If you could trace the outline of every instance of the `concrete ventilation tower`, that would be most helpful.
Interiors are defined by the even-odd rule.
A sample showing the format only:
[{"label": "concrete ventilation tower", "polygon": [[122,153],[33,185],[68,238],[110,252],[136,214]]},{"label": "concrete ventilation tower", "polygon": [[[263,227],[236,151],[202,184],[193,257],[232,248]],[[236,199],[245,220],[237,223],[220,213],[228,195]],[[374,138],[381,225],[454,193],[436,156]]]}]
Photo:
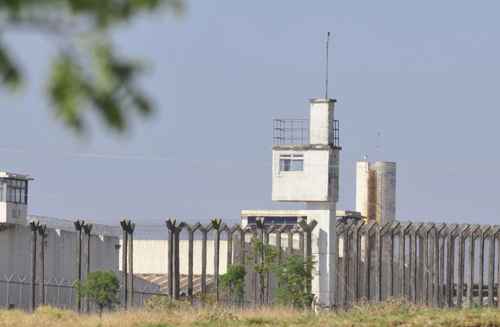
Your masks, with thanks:
[{"label": "concrete ventilation tower", "polygon": [[394,221],[396,217],[396,163],[379,161],[372,163],[365,161],[358,161],[356,167],[356,211],[360,212],[363,217],[368,220],[373,220],[383,224]]}]

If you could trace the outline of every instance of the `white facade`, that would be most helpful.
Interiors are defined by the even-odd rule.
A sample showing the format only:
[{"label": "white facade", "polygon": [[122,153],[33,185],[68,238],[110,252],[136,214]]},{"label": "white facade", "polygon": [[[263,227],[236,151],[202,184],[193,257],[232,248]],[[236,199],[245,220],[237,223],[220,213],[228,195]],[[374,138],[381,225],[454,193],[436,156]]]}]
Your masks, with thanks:
[{"label": "white facade", "polygon": [[379,161],[372,163],[365,161],[358,161],[356,167],[356,210],[360,212],[367,220],[374,220],[382,224],[394,221],[396,217],[396,162],[385,162]]},{"label": "white facade", "polygon": [[[339,148],[336,144],[333,131],[335,99],[311,99],[310,104],[309,139],[305,144],[291,144],[287,142],[273,146],[272,161],[272,200],[283,202],[338,202]],[[284,166],[285,161],[298,163],[295,167],[287,170]],[[295,141],[292,137],[291,142]]]}]

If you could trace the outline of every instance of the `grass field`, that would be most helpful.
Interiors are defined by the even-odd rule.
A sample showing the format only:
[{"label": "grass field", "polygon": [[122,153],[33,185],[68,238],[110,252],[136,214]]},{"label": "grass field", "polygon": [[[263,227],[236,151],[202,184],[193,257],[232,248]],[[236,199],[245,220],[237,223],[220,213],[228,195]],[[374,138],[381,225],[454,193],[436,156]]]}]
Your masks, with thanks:
[{"label": "grass field", "polygon": [[81,326],[152,327],[197,326],[201,327],[226,326],[374,326],[500,326],[500,310],[493,309],[438,310],[412,306],[394,302],[377,305],[368,305],[357,307],[348,312],[336,313],[324,313],[316,314],[280,308],[241,311],[237,310],[226,310],[214,307],[198,310],[189,309],[161,310],[148,310],[106,313],[101,319],[96,315],[78,315],[72,312],[46,307],[38,309],[33,315],[19,311],[0,311],[0,326],[73,327]]}]

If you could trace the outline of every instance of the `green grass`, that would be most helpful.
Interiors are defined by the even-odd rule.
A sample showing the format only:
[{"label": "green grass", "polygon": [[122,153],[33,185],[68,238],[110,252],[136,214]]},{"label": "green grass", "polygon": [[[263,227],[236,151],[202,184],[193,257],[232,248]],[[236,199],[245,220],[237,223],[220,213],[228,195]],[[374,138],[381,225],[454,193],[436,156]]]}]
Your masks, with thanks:
[{"label": "green grass", "polygon": [[0,311],[0,327],[5,326],[61,327],[65,326],[76,327],[105,326],[120,327],[184,327],[191,326],[208,327],[231,326],[239,327],[256,326],[308,326],[312,327],[335,326],[447,326],[455,327],[466,326],[500,326],[500,310],[493,308],[476,308],[459,310],[437,309],[416,306],[394,301],[375,305],[363,305],[357,306],[346,312],[327,312],[316,314],[306,311],[299,311],[286,308],[268,308],[249,310],[230,310],[213,306],[202,309],[193,309],[183,306],[168,309],[154,310],[138,310],[125,312],[119,311],[104,314],[102,320],[96,315],[78,315],[74,312],[45,307],[38,309],[33,315],[19,311]]}]

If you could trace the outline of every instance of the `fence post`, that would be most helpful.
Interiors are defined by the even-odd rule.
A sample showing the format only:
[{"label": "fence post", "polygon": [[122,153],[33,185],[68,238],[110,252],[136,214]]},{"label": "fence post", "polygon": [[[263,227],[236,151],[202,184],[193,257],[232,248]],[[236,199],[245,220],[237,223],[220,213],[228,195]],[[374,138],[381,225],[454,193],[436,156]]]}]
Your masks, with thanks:
[{"label": "fence post", "polygon": [[335,253],[337,254],[336,261],[336,284],[335,282],[336,287],[335,291],[334,298],[333,308],[338,308],[340,305],[340,288],[341,290],[340,283],[340,275],[342,271],[344,270],[339,267],[341,267],[341,263],[340,246],[339,248],[340,240],[340,235],[342,235],[343,231],[343,224],[338,221],[337,222],[336,227],[335,232],[336,230],[336,248]]},{"label": "fence post", "polygon": [[433,227],[432,223],[424,232],[423,256],[424,266],[424,303],[425,305],[429,305],[431,301],[430,300],[430,293],[431,285],[430,278],[431,280],[430,271],[430,266],[429,243],[429,236],[430,232],[433,228]]},{"label": "fence post", "polygon": [[127,275],[128,269],[128,231],[127,233],[128,219],[123,219],[120,223],[122,230],[123,235],[122,240],[122,273],[123,295],[123,308],[126,310],[128,306],[128,273]]},{"label": "fence post", "polygon": [[467,290],[468,290],[467,296],[468,298],[468,305],[469,307],[473,307],[473,293],[474,279],[475,251],[475,235],[477,231],[480,227],[476,226],[470,233],[469,256],[469,277]]},{"label": "fence post", "polygon": [[[74,226],[77,232],[77,277],[78,283],[82,283],[82,231],[84,224],[85,226],[85,221],[76,220],[78,221],[74,222]],[[79,292],[77,292],[77,310],[80,314],[82,308],[81,307],[81,296]]]},{"label": "fence post", "polygon": [[439,294],[440,296],[440,288],[441,290],[439,275],[439,263],[440,237],[442,230],[447,226],[443,224],[439,228],[436,226],[434,234],[434,262],[433,267],[434,265],[434,285],[433,304],[435,307],[439,307],[440,299]]},{"label": "fence post", "polygon": [[376,221],[366,226],[365,233],[365,237],[364,270],[364,296],[365,300],[371,300],[371,279],[370,281],[371,273],[371,243],[372,245],[371,239],[372,229],[377,225]]},{"label": "fence post", "polygon": [[400,238],[399,243],[400,251],[399,255],[400,273],[399,279],[400,277],[400,294],[401,298],[405,298],[406,289],[406,285],[405,262],[406,252],[405,245],[405,235],[407,231],[411,228],[412,224],[413,223],[409,223],[405,226],[401,225],[400,230]]},{"label": "fence post", "polygon": [[500,230],[496,230],[498,231],[495,233],[497,240],[497,250],[499,257],[498,256],[497,269],[497,307],[500,308],[500,243],[499,234]]},{"label": "fence post", "polygon": [[488,302],[489,306],[493,306],[494,304],[494,273],[495,267],[494,269],[495,255],[495,237],[498,231],[499,230],[492,230],[490,234],[489,246],[489,266],[488,287]]},{"label": "fence post", "polygon": [[359,267],[360,259],[360,246],[362,237],[361,237],[360,233],[364,225],[363,221],[354,225],[353,224],[354,229],[353,234],[353,254],[351,260],[353,267],[353,278],[352,278],[354,286],[353,302],[359,301],[360,297],[360,292],[361,288],[360,286],[362,273],[361,275]]},{"label": "fence post", "polygon": [[448,290],[448,306],[453,308],[454,304],[453,299],[455,291],[454,281],[455,269],[454,270],[455,262],[455,240],[457,236],[455,233],[460,228],[457,224],[453,229],[451,229],[449,233],[448,256],[448,274],[447,278]]},{"label": "fence post", "polygon": [[465,250],[465,241],[466,233],[469,229],[471,225],[467,225],[460,233],[459,240],[459,252],[458,275],[458,279],[457,302],[457,306],[462,309],[463,297],[464,280]]},{"label": "fence post", "polygon": [[220,257],[219,259],[220,245],[220,235],[222,226],[222,222],[221,219],[214,218],[211,222],[211,226],[214,231],[214,237],[215,235],[214,242],[214,278],[216,293],[216,302],[219,302],[219,265]]},{"label": "fence post", "polygon": [[[444,252],[445,248],[445,234],[442,234],[442,241],[440,246],[439,255],[439,306],[440,308],[444,307],[445,298],[444,287],[444,276],[445,272],[444,265],[445,256]],[[442,230],[443,232],[446,225],[447,224],[443,224]]]},{"label": "fence post", "polygon": [[[375,241],[376,255],[375,274],[375,278],[374,282],[375,286],[375,301],[378,302],[382,300],[381,296],[382,292],[381,287],[382,289],[382,243],[383,235],[381,234],[383,228],[377,223],[375,231]],[[384,229],[386,226],[384,224]]]},{"label": "fence post", "polygon": [[413,262],[412,267],[412,272],[413,276],[412,283],[413,292],[412,293],[413,297],[412,299],[414,304],[417,304],[417,293],[419,292],[418,283],[418,256],[419,254],[421,257],[421,253],[418,253],[417,250],[419,234],[420,230],[423,226],[423,224],[418,224],[414,229],[412,235],[412,239],[413,243],[412,248],[412,258]]},{"label": "fence post", "polygon": [[207,235],[210,229],[210,226],[203,226],[199,228],[202,235],[202,252],[201,283],[201,291],[203,296],[205,296],[207,292],[207,279],[206,275],[207,261]]},{"label": "fence post", "polygon": [[166,226],[168,230],[168,260],[168,294],[171,301],[174,297],[174,256],[175,238],[176,220],[171,218],[166,221]]},{"label": "fence post", "polygon": [[390,264],[389,271],[389,275],[388,277],[390,290],[389,291],[389,296],[392,297],[395,295],[395,285],[394,278],[395,280],[394,267],[394,236],[395,232],[399,226],[400,224],[401,223],[396,223],[390,226],[390,249],[389,253],[390,257],[389,260]]},{"label": "fence post", "polygon": [[36,269],[37,247],[37,236],[38,230],[40,227],[40,223],[37,221],[34,221],[30,222],[30,228],[32,232],[32,268],[31,291],[31,311],[35,312],[36,304],[36,276],[37,274]]},{"label": "fence post", "polygon": [[45,305],[46,303],[45,288],[45,244],[47,232],[47,226],[45,225],[41,225],[38,230],[40,237],[40,258],[41,262],[40,267],[40,301],[41,305]]},{"label": "fence post", "polygon": [[479,282],[478,287],[479,301],[479,305],[482,306],[483,304],[483,298],[484,276],[484,255],[485,239],[488,233],[491,228],[491,226],[489,226],[485,229],[481,230],[480,238],[479,257],[480,261],[479,270]]},{"label": "fence post", "polygon": [[[86,235],[87,239],[87,247],[86,274],[86,278],[88,278],[88,276],[91,270],[90,270],[91,250],[91,233],[93,226],[92,224],[86,224],[83,226],[84,234]],[[90,313],[90,302],[88,298],[88,296],[85,300],[86,304],[86,310],[84,310],[88,313]]]},{"label": "fence post", "polygon": [[[128,284],[130,290],[128,296],[129,294],[129,306],[132,307],[134,306],[134,270],[133,263],[134,249],[133,244],[134,238],[135,224],[129,221],[128,227],[127,230],[129,234],[128,241],[129,245],[128,254],[129,260],[128,258],[129,274],[129,280]],[[89,241],[90,239],[90,233],[89,235]],[[90,265],[90,261],[89,259],[89,263]]]},{"label": "fence post", "polygon": [[193,276],[194,254],[194,234],[197,229],[201,226],[199,223],[197,223],[193,225],[186,225],[186,226],[188,233],[188,291],[188,296],[191,302],[192,302],[193,298]]},{"label": "fence post", "polygon": [[[349,268],[350,266],[349,259],[351,242],[350,237],[352,234],[350,233],[351,229],[354,225],[352,224],[346,224],[345,228],[343,254],[343,258],[344,272],[343,276],[344,282],[344,293],[343,291],[344,298],[344,302],[343,304],[344,308],[348,308],[349,298],[349,293],[348,295],[349,289]],[[357,278],[357,276],[354,277]]]}]

